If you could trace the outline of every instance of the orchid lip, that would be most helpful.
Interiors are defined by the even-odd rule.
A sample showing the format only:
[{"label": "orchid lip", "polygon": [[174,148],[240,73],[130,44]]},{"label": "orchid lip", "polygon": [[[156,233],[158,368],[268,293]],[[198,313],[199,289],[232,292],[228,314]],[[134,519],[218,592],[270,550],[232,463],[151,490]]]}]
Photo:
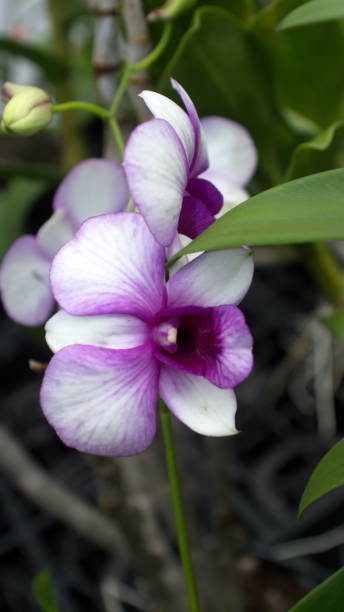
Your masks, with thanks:
[{"label": "orchid lip", "polygon": [[230,435],[236,432],[234,420],[236,405],[233,389],[247,377],[252,367],[252,338],[243,315],[236,305],[247,290],[252,278],[252,258],[242,249],[205,253],[182,267],[165,283],[165,250],[154,238],[141,215],[133,212],[122,212],[115,214],[105,214],[85,221],[74,237],[58,251],[51,266],[51,285],[61,309],[46,325],[48,343],[55,353],[46,371],[41,394],[41,401],[44,414],[64,443],[83,452],[107,456],[124,456],[141,452],[151,444],[156,430],[158,395],[174,414],[195,431],[209,435]]},{"label": "orchid lip", "polygon": [[174,318],[169,320],[160,322],[156,325],[153,330],[153,339],[155,343],[163,349],[171,353],[175,353],[177,350],[177,342],[178,328],[179,322],[177,318]]}]

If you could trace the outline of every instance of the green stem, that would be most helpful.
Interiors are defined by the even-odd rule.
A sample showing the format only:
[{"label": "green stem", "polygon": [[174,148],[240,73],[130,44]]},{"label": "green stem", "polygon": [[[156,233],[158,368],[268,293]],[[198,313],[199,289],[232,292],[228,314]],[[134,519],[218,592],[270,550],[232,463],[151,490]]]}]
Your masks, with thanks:
[{"label": "green stem", "polygon": [[113,117],[109,119],[109,124],[115,140],[121,157],[123,157],[124,148],[125,146],[121,130],[117,121],[117,120]]},{"label": "green stem", "polygon": [[141,60],[136,63],[131,65],[132,72],[137,72],[149,68],[161,55],[165,49],[169,41],[172,31],[172,23],[167,21],[164,25],[163,33],[158,43],[154,49],[145,57]]},{"label": "green stem", "polygon": [[172,426],[169,411],[161,400],[160,403],[160,413],[165,449],[169,477],[175,517],[178,540],[180,553],[186,586],[188,595],[189,607],[190,612],[200,612],[200,608],[195,577],[193,569],[190,549],[188,539],[179,477],[177,465],[175,449]]},{"label": "green stem", "polygon": [[134,64],[127,64],[124,69],[120,83],[114,98],[109,112],[111,116],[115,116],[118,110],[119,105],[126,90],[129,81],[132,74],[148,68],[158,59],[168,44],[172,30],[172,24],[169,22],[165,22],[164,29],[161,38],[156,46],[145,58]]},{"label": "green stem", "polygon": [[71,101],[67,102],[53,105],[53,112],[59,113],[61,112],[65,112],[73,110],[82,110],[87,111],[104,119],[109,119],[109,111],[100,106],[94,104],[81,101]]},{"label": "green stem", "polygon": [[310,243],[299,246],[303,259],[320,287],[327,298],[335,307],[344,307],[344,278],[341,270],[335,258],[325,244],[321,243]]},{"label": "green stem", "polygon": [[[167,22],[164,26],[164,30],[158,43],[151,53],[135,64],[127,64],[124,69],[122,75],[116,94],[109,110],[98,105],[76,100],[59,104],[54,104],[53,109],[54,113],[62,113],[75,110],[84,110],[97,116],[108,120],[119,150],[120,154],[123,155],[124,147],[124,143],[121,131],[116,118],[119,106],[127,88],[131,75],[147,68],[153,64],[160,56],[164,50],[170,38],[172,30],[172,24]],[[55,10],[59,0],[50,0],[51,8]],[[59,48],[63,47],[59,38]]]},{"label": "green stem", "polygon": [[115,95],[109,112],[110,116],[115,116],[118,110],[119,105],[126,90],[130,77],[132,73],[132,65],[127,64],[125,67],[118,87]]}]

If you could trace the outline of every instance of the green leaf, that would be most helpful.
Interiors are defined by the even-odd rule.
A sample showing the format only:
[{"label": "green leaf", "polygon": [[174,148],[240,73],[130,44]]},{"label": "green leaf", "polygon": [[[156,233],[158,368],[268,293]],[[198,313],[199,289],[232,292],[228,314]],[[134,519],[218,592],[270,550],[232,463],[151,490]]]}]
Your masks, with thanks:
[{"label": "green leaf", "polygon": [[34,577],[33,584],[33,588],[34,594],[43,612],[59,612],[58,607],[53,581],[50,571],[42,571]]},{"label": "green leaf", "polygon": [[299,26],[317,23],[344,18],[344,5],[343,0],[314,0],[304,5],[297,8],[287,15],[282,21],[279,26],[280,30]]},{"label": "green leaf", "polygon": [[252,28],[258,31],[268,29],[275,30],[281,20],[293,10],[309,1],[310,0],[273,0],[273,1],[256,13],[254,20],[252,22]]},{"label": "green leaf", "polygon": [[344,308],[342,308],[337,310],[332,314],[328,316],[323,318],[322,321],[326,327],[330,330],[333,335],[342,342],[344,342]]},{"label": "green leaf", "polygon": [[298,10],[307,8],[310,3],[288,1],[282,2],[276,2],[259,13],[252,22],[251,29],[265,49],[273,65],[273,73],[272,77],[275,97],[281,109],[291,109],[300,115],[311,120],[321,127],[326,128],[336,121],[344,118],[344,81],[339,78],[332,66],[344,65],[344,31],[339,22],[315,24],[311,27],[303,27],[282,31],[276,31],[276,25],[283,16],[288,12],[284,11],[288,7],[290,11],[296,4],[301,5]]},{"label": "green leaf", "polygon": [[[224,9],[240,18],[245,19],[253,13],[255,5],[255,0],[197,0],[196,6],[200,6],[207,5],[216,6]],[[145,12],[148,13],[164,4],[164,0],[144,0],[143,5],[144,3]]]},{"label": "green leaf", "polygon": [[287,173],[287,180],[291,180],[305,175],[319,172],[337,167],[344,167],[344,122],[340,121],[335,123],[312,139],[299,145],[294,151]]},{"label": "green leaf", "polygon": [[339,612],[343,609],[344,593],[344,568],[342,568],[315,588],[293,607],[288,612]]},{"label": "green leaf", "polygon": [[242,22],[228,12],[216,7],[200,7],[196,12],[191,27],[182,39],[166,68],[159,86],[160,91],[170,96],[171,92],[169,77],[173,76],[184,85],[194,101],[201,116],[215,114],[229,117],[245,125],[252,135],[259,152],[260,171],[261,183],[268,185],[280,182],[296,141],[291,135],[274,102],[273,81],[270,72],[270,60],[262,51],[261,47]]},{"label": "green leaf", "polygon": [[206,5],[216,6],[222,8],[227,11],[231,13],[240,19],[246,20],[253,13],[255,4],[254,0],[199,0],[198,4],[201,6]]},{"label": "green leaf", "polygon": [[251,246],[260,245],[271,245],[331,240],[344,238],[344,169],[338,169],[301,178],[278,186],[263,192],[237,206],[224,215],[176,255],[173,260],[184,254],[201,251],[218,250],[246,244]]},{"label": "green leaf", "polygon": [[46,181],[34,179],[22,178],[16,178],[11,181],[6,188],[0,194],[0,256],[1,258],[14,240],[22,233],[24,220],[30,208],[34,202],[42,193],[46,187]]},{"label": "green leaf", "polygon": [[306,508],[312,503],[324,495],[344,484],[344,438],[333,446],[320,461],[311,476],[307,484],[301,499],[299,507],[299,517],[301,517]]}]

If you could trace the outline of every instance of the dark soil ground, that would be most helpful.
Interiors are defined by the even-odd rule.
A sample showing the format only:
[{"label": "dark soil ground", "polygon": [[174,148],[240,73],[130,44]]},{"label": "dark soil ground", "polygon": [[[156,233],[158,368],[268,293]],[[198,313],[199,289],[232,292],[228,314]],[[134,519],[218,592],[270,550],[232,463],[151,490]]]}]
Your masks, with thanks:
[{"label": "dark soil ground", "polygon": [[[297,507],[306,481],[317,462],[343,431],[342,403],[344,390],[340,385],[344,364],[343,349],[332,341],[317,319],[318,293],[307,273],[296,261],[282,265],[258,263],[253,285],[243,305],[255,339],[255,370],[238,391],[238,424],[241,434],[234,438],[218,440],[201,438],[176,423],[177,445],[196,564],[206,610],[213,612],[285,612],[313,586],[343,565],[344,537],[340,527],[343,513],[343,492],[339,489],[310,508],[301,522],[296,519]],[[7,473],[0,473],[0,612],[35,612],[39,609],[32,596],[32,579],[41,569],[50,569],[55,582],[61,612],[112,612],[150,610],[184,610],[182,590],[179,605],[168,603],[168,593],[174,580],[164,571],[170,562],[178,575],[177,552],[160,438],[147,456],[125,461],[98,463],[63,446],[43,418],[38,401],[40,377],[27,367],[30,358],[45,362],[50,358],[39,331],[28,331],[12,323],[3,314],[1,318],[1,384],[2,424],[52,477],[90,504],[100,502],[101,510],[119,525],[134,560],[133,564],[77,535],[74,530],[24,496]],[[147,557],[142,550],[146,545],[150,549]],[[175,589],[182,589],[178,576]]]}]

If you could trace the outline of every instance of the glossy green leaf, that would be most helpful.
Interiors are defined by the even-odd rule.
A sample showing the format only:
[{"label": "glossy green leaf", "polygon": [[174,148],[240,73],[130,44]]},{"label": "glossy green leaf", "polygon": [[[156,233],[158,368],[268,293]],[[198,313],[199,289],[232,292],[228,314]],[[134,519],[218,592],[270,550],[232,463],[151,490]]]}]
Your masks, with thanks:
[{"label": "glossy green leaf", "polygon": [[34,202],[42,193],[46,187],[46,181],[36,179],[22,178],[16,178],[11,181],[7,187],[0,192],[0,256],[1,258],[12,243],[23,231],[24,220]]},{"label": "glossy green leaf", "polygon": [[280,185],[256,195],[228,212],[218,220],[177,254],[174,259],[183,254],[201,251],[218,250],[241,245],[270,245],[344,239],[344,169],[338,169],[304,177]]},{"label": "glossy green leaf", "polygon": [[301,499],[299,507],[299,516],[301,516],[307,507],[312,503],[324,495],[344,484],[344,438],[333,446],[325,455],[315,469],[310,478],[307,484]]},{"label": "glossy green leaf", "polygon": [[[253,13],[255,5],[255,0],[197,0],[196,5],[197,7],[205,5],[209,5],[219,7],[224,9],[240,18],[245,19]],[[143,5],[144,3],[145,12],[148,13],[157,8],[161,6],[164,2],[164,0],[144,0]]]},{"label": "glossy green leaf", "polygon": [[288,612],[340,612],[343,610],[344,592],[344,568],[342,568],[315,588],[293,607]]},{"label": "glossy green leaf", "polygon": [[283,18],[298,7],[308,2],[310,0],[273,0],[257,13],[255,18],[252,23],[253,28],[258,30],[261,29],[275,29]]},{"label": "glossy green leaf", "polygon": [[331,332],[336,338],[343,342],[344,342],[344,309],[338,309],[332,314],[328,316],[323,318],[322,321],[324,324]]},{"label": "glossy green leaf", "polygon": [[303,25],[318,23],[338,19],[344,19],[344,5],[343,0],[313,0],[297,8],[287,15],[279,25],[279,29],[285,29]]},{"label": "glossy green leaf", "polygon": [[344,31],[339,22],[315,24],[311,27],[306,26],[282,31],[276,31],[276,27],[280,20],[297,5],[299,10],[306,8],[310,4],[299,1],[288,0],[273,3],[258,14],[250,26],[252,31],[263,46],[273,65],[273,74],[274,94],[281,109],[290,109],[311,120],[321,127],[325,128],[337,121],[344,118],[344,80],[338,78],[337,70],[333,67],[344,65]]},{"label": "glossy green leaf", "polygon": [[59,612],[58,607],[53,580],[50,572],[46,571],[42,571],[35,576],[33,583],[33,588],[34,594],[41,608],[42,612]]},{"label": "glossy green leaf", "polygon": [[332,168],[344,166],[344,122],[340,121],[335,123],[312,139],[299,145],[295,150],[290,163],[287,174],[287,180],[291,180],[303,176],[327,170]]},{"label": "glossy green leaf", "polygon": [[274,102],[273,83],[269,69],[270,60],[262,51],[261,47],[247,28],[240,20],[226,11],[213,7],[202,7],[196,11],[191,27],[181,40],[172,58],[165,69],[159,88],[162,93],[171,96],[169,77],[173,76],[183,84],[194,101],[201,116],[215,114],[229,117],[245,125],[251,133],[259,151],[260,172],[261,182],[267,186],[281,181],[287,163],[296,142],[289,132]]},{"label": "glossy green leaf", "polygon": [[224,9],[231,13],[240,19],[246,20],[253,13],[255,4],[254,0],[199,0],[199,6],[206,5],[216,6]]}]

